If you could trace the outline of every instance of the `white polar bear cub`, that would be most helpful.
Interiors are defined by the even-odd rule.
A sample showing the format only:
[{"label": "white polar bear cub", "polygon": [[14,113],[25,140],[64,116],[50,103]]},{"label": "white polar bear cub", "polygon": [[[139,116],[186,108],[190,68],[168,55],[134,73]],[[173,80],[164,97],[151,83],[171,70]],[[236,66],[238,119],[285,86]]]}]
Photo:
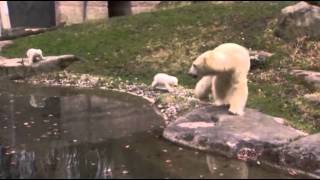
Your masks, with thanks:
[{"label": "white polar bear cub", "polygon": [[159,85],[165,86],[166,89],[170,92],[174,91],[173,90],[171,86],[178,86],[178,79],[176,77],[163,73],[159,73],[154,76],[153,81],[151,85],[154,88]]},{"label": "white polar bear cub", "polygon": [[40,61],[44,59],[43,54],[41,49],[37,49],[31,48],[32,49],[28,49],[26,53],[27,57],[27,62],[26,64],[32,65],[31,64],[34,62]]},{"label": "white polar bear cub", "polygon": [[195,96],[200,99],[207,97],[211,89],[211,93],[214,100],[213,105],[230,105],[229,110],[230,113],[238,115],[243,115],[248,95],[247,76],[250,69],[250,60],[249,51],[244,47],[237,44],[231,43],[225,43],[220,45],[214,49],[206,52],[200,55],[193,63],[189,70],[189,74],[195,77],[200,76],[201,80],[197,84],[195,88]]}]

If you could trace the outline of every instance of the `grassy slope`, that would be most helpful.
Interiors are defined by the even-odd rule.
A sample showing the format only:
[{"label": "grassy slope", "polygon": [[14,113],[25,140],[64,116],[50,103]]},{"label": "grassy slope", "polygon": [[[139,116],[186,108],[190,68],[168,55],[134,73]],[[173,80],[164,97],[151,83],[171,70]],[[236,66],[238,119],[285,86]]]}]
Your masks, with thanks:
[{"label": "grassy slope", "polygon": [[[275,53],[269,64],[261,69],[253,70],[250,79],[250,94],[247,106],[258,109],[269,114],[286,118],[296,127],[312,132],[320,132],[320,122],[315,121],[320,114],[314,105],[301,102],[299,95],[309,91],[281,69],[297,67],[314,69],[316,65],[310,66],[300,61],[292,61],[290,55],[293,51],[282,42],[273,36],[274,19],[283,7],[287,6],[291,2],[239,2],[231,4],[214,4],[203,2],[177,8],[148,13],[143,13],[135,16],[114,18],[107,21],[90,22],[79,25],[74,25],[55,31],[31,37],[18,39],[15,45],[3,51],[4,56],[22,56],[29,47],[42,48],[46,55],[73,53],[85,58],[84,62],[75,63],[68,70],[79,73],[87,73],[106,76],[118,76],[124,79],[133,80],[136,76],[139,81],[150,84],[154,74],[158,72],[165,72],[178,76],[181,84],[192,89],[196,81],[187,76],[186,73],[193,59],[206,50],[212,49],[223,42],[234,42],[245,46],[249,48],[265,50]],[[304,109],[301,109],[301,103],[308,107],[307,116]]]}]

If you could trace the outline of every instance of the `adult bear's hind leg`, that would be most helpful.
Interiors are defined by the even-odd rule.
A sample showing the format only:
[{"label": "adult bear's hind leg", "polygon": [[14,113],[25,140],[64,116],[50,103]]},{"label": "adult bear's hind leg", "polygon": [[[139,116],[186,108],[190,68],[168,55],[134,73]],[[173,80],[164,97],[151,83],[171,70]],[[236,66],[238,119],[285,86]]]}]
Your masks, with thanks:
[{"label": "adult bear's hind leg", "polygon": [[229,101],[230,105],[229,112],[230,112],[237,115],[243,115],[247,100],[248,96],[248,90],[247,83],[245,82],[240,83],[242,84],[235,84],[232,88],[230,94]]}]

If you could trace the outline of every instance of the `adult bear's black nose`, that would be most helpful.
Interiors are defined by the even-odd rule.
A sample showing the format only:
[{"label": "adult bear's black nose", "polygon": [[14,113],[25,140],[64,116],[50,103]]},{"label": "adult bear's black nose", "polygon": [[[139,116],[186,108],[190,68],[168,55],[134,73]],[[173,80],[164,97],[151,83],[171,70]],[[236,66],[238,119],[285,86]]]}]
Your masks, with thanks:
[{"label": "adult bear's black nose", "polygon": [[194,78],[197,78],[197,75],[193,73],[188,72],[190,73],[187,74]]}]

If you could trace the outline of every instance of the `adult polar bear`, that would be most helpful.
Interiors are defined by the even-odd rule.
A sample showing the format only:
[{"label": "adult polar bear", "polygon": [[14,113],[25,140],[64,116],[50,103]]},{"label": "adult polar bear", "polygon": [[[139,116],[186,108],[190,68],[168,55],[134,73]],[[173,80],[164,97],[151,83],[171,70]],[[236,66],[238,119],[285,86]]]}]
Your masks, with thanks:
[{"label": "adult polar bear", "polygon": [[250,60],[249,51],[244,47],[240,45],[233,43],[225,43],[220,45],[213,50],[207,51],[199,56],[193,63],[189,71],[189,74],[195,77],[201,77],[201,80],[197,84],[195,88],[195,96],[200,99],[208,97],[211,88],[211,93],[214,100],[213,104],[218,106],[219,105],[230,105],[229,110],[230,113],[238,115],[243,115],[248,95],[247,76],[250,69]]}]

